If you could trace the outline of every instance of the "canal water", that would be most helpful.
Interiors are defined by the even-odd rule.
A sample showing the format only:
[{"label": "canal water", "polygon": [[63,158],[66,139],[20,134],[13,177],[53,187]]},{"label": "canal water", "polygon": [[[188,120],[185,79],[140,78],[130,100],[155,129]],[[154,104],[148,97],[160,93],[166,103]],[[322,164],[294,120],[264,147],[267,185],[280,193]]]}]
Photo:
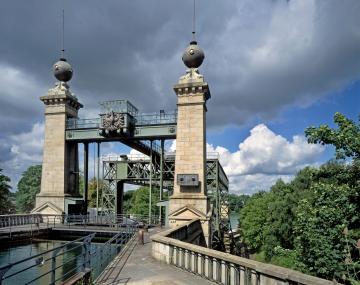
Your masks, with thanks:
[{"label": "canal water", "polygon": [[[0,266],[15,262],[54,248],[62,245],[67,242],[62,241],[42,240],[37,241],[33,240],[31,244],[19,245],[9,248],[0,250]],[[56,271],[56,279],[60,278],[59,282],[67,279],[76,272],[81,271],[81,265],[83,262],[83,249],[80,243],[75,249],[73,244],[71,248],[64,249],[64,254],[56,258],[56,266],[60,266]],[[35,266],[10,278],[3,281],[2,285],[17,285],[26,284],[37,277],[51,270],[51,261],[47,261],[42,265]],[[91,257],[91,264],[93,268],[92,275],[94,280],[106,266],[110,259],[110,255],[107,261],[100,260],[100,255],[94,252],[98,253],[104,244],[98,243],[91,243],[91,252],[94,253]],[[31,266],[37,262],[32,258],[31,260],[15,266],[10,269],[5,276],[8,276],[15,272]],[[31,284],[46,285],[50,283],[50,274],[48,274]],[[45,260],[51,257],[51,253],[43,256]],[[113,257],[117,252],[117,248],[112,248]],[[72,274],[62,277],[65,273],[72,271]]]},{"label": "canal water", "polygon": [[230,222],[232,230],[236,230],[238,227],[239,220],[238,222],[239,217],[239,213],[235,213],[234,212],[230,213]]}]

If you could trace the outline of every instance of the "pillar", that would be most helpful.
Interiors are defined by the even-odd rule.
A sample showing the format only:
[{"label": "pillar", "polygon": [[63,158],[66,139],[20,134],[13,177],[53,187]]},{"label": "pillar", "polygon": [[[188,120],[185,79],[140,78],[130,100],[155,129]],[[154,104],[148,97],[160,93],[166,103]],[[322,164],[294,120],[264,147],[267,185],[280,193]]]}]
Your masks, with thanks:
[{"label": "pillar", "polygon": [[84,190],[83,188],[84,197],[83,214],[85,215],[87,214],[88,202],[88,175],[89,171],[88,167],[89,159],[89,145],[86,141],[86,143],[84,143]]},{"label": "pillar", "polygon": [[116,215],[120,215],[124,214],[123,211],[123,203],[124,187],[124,183],[123,181],[119,181],[117,182],[116,197]]},{"label": "pillar", "polygon": [[169,218],[170,226],[173,227],[198,217],[201,221],[205,238],[208,240],[211,214],[210,205],[206,189],[206,101],[210,98],[210,94],[208,86],[203,77],[196,68],[190,68],[186,75],[181,77],[178,83],[174,87],[177,98],[178,113],[177,126],[174,191],[170,198],[169,211]]},{"label": "pillar", "polygon": [[83,107],[78,101],[76,97],[71,93],[67,84],[63,82],[59,82],[55,87],[49,90],[47,95],[41,97],[40,100],[45,104],[45,135],[44,139],[41,189],[40,193],[36,196],[36,204],[35,208],[32,212],[48,214],[60,214],[67,211],[67,198],[80,198],[77,185],[79,169],[78,166],[78,148],[76,143],[72,142],[66,142],[65,138],[66,124],[68,118],[77,118],[79,109]]}]

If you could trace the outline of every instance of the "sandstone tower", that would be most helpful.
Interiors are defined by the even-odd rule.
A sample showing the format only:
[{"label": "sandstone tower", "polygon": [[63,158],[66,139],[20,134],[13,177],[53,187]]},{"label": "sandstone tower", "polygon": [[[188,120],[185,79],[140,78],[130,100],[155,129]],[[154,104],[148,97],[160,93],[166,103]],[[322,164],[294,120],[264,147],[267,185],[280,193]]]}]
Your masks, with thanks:
[{"label": "sandstone tower", "polygon": [[78,110],[83,107],[71,92],[67,83],[71,78],[73,72],[71,66],[62,58],[53,67],[55,76],[59,81],[54,88],[49,89],[48,94],[39,98],[45,105],[45,134],[43,152],[43,162],[42,167],[41,190],[36,199],[36,204],[35,208],[32,212],[48,214],[61,214],[68,211],[70,205],[76,205],[81,208],[82,199],[78,192],[78,175],[79,171],[78,164],[78,148],[77,143],[69,142],[65,141],[66,122],[68,118],[76,118],[78,115]]},{"label": "sandstone tower", "polygon": [[197,218],[201,219],[204,234],[207,242],[209,245],[210,224],[211,210],[206,188],[206,102],[210,97],[210,93],[208,85],[198,70],[204,58],[204,53],[198,46],[196,41],[192,41],[183,56],[183,60],[188,69],[186,75],[182,76],[174,88],[178,101],[177,135],[176,140],[175,177],[173,194],[170,198],[169,221],[171,228],[185,222]]}]

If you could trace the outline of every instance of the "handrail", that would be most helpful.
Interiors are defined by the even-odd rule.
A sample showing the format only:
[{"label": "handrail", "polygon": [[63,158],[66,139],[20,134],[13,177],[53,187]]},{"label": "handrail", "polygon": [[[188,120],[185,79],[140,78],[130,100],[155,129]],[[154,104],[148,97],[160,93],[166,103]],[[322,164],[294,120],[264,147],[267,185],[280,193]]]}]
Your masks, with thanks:
[{"label": "handrail", "polygon": [[153,243],[152,248],[152,253],[154,258],[172,265],[176,266],[214,282],[221,284],[253,284],[250,280],[262,280],[263,284],[272,284],[276,281],[288,284],[307,285],[330,285],[339,284],[331,281],[304,274],[297,271],[236,256],[186,242],[173,238],[177,236],[177,232],[182,231],[195,223],[199,225],[200,220],[195,219],[170,230],[165,231],[152,236],[151,239]]},{"label": "handrail", "polygon": [[[0,267],[0,285],[5,280],[10,278],[20,273],[22,273],[30,269],[35,267],[44,265],[46,262],[51,261],[51,269],[43,273],[35,278],[31,280],[26,282],[25,284],[29,284],[45,276],[50,275],[51,283],[49,284],[54,285],[57,280],[62,279],[60,278],[56,279],[56,270],[63,266],[63,263],[60,265],[57,264],[57,258],[65,253],[61,251],[70,246],[75,245],[71,250],[73,250],[77,248],[81,246],[84,248],[83,253],[83,259],[81,265],[85,268],[90,262],[89,256],[91,240],[95,237],[95,233],[83,237],[73,241],[67,242],[50,250],[48,250],[21,260],[4,265]],[[13,267],[20,264],[26,264],[33,259],[34,263],[24,268],[19,269],[14,272],[7,274],[11,268],[15,268]],[[51,254],[51,257],[47,258],[44,257],[49,254]],[[66,252],[71,251],[67,249]],[[82,244],[79,246],[78,243]]]},{"label": "handrail", "polygon": [[[172,111],[164,112],[164,111],[153,113],[142,113],[138,114],[133,112],[130,112],[134,118],[137,126],[163,125],[176,124],[177,122],[177,111],[176,110]],[[70,130],[81,129],[90,129],[99,128],[101,121],[99,117],[97,118],[87,118],[83,119],[77,118],[71,118],[67,119],[66,124],[66,129]]]},{"label": "handrail", "polygon": [[136,120],[136,125],[138,126],[145,125],[149,125],[170,124],[176,124],[177,122],[177,112],[176,110],[168,112],[162,111],[154,113],[140,113],[134,116]]},{"label": "handrail", "polygon": [[[125,226],[129,223],[137,224],[146,223],[148,220],[148,215],[141,215],[129,213],[124,214],[120,214],[94,215],[64,214],[60,215],[56,214],[26,214],[4,215],[0,216],[0,228],[8,228],[10,229],[18,226],[35,225],[39,226],[43,224],[46,228],[55,227],[59,225],[59,224],[68,226],[77,225],[81,222],[83,226],[91,226],[95,224],[97,225],[114,226]],[[155,217],[153,221],[157,221],[158,217]]]},{"label": "handrail", "polygon": [[[0,266],[0,285],[1,285],[3,281],[26,271],[32,268],[45,265],[44,264],[50,261],[50,269],[47,271],[42,273],[31,280],[27,280],[25,284],[29,284],[46,276],[49,276],[51,281],[50,284],[53,285],[58,281],[71,274],[77,273],[79,268],[81,268],[81,272],[88,273],[95,264],[91,264],[91,256],[95,255],[99,255],[100,261],[100,269],[103,270],[105,265],[107,265],[106,261],[108,262],[118,253],[118,249],[124,244],[125,244],[134,236],[138,229],[138,224],[133,225],[127,225],[124,230],[117,233],[104,243],[100,249],[91,252],[91,244],[92,240],[95,236],[95,233],[90,234],[72,241],[67,242],[61,245],[23,259],[4,265]],[[80,248],[82,248],[80,255],[82,258],[78,266],[74,267],[67,271],[57,278],[56,273],[57,270],[67,264],[77,259],[79,255],[74,257],[65,259],[65,254]],[[15,269],[15,266],[22,264],[26,264],[25,267]],[[64,259],[60,262],[56,259],[64,255]],[[8,271],[14,268],[15,272]],[[113,248],[117,249],[114,252]]]},{"label": "handrail", "polygon": [[[148,156],[144,154],[125,154],[113,155],[109,154],[111,155],[104,155],[101,157],[102,161],[110,162],[117,161],[125,161],[123,162],[130,161],[148,161],[150,160],[149,156]],[[217,152],[207,152],[207,159],[212,160],[218,160],[219,158],[219,153]],[[164,153],[165,159],[171,160],[175,160],[176,152],[174,151],[170,152],[168,152]],[[159,149],[156,150],[159,151]]]}]

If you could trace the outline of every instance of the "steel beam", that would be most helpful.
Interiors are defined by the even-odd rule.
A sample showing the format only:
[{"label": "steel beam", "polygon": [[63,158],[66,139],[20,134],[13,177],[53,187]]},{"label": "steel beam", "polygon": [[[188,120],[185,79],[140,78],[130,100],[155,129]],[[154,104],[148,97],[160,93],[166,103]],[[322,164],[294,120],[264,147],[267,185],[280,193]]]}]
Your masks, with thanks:
[{"label": "steel beam", "polygon": [[141,126],[135,127],[132,137],[121,136],[105,137],[100,135],[98,128],[78,129],[66,130],[65,137],[67,141],[75,141],[82,142],[87,141],[96,142],[119,141],[126,139],[142,140],[169,139],[176,139],[176,124],[170,124],[168,125],[159,125]]},{"label": "steel beam", "polygon": [[87,214],[88,195],[88,165],[89,149],[88,144],[86,141],[84,144],[84,213],[82,214]]}]

